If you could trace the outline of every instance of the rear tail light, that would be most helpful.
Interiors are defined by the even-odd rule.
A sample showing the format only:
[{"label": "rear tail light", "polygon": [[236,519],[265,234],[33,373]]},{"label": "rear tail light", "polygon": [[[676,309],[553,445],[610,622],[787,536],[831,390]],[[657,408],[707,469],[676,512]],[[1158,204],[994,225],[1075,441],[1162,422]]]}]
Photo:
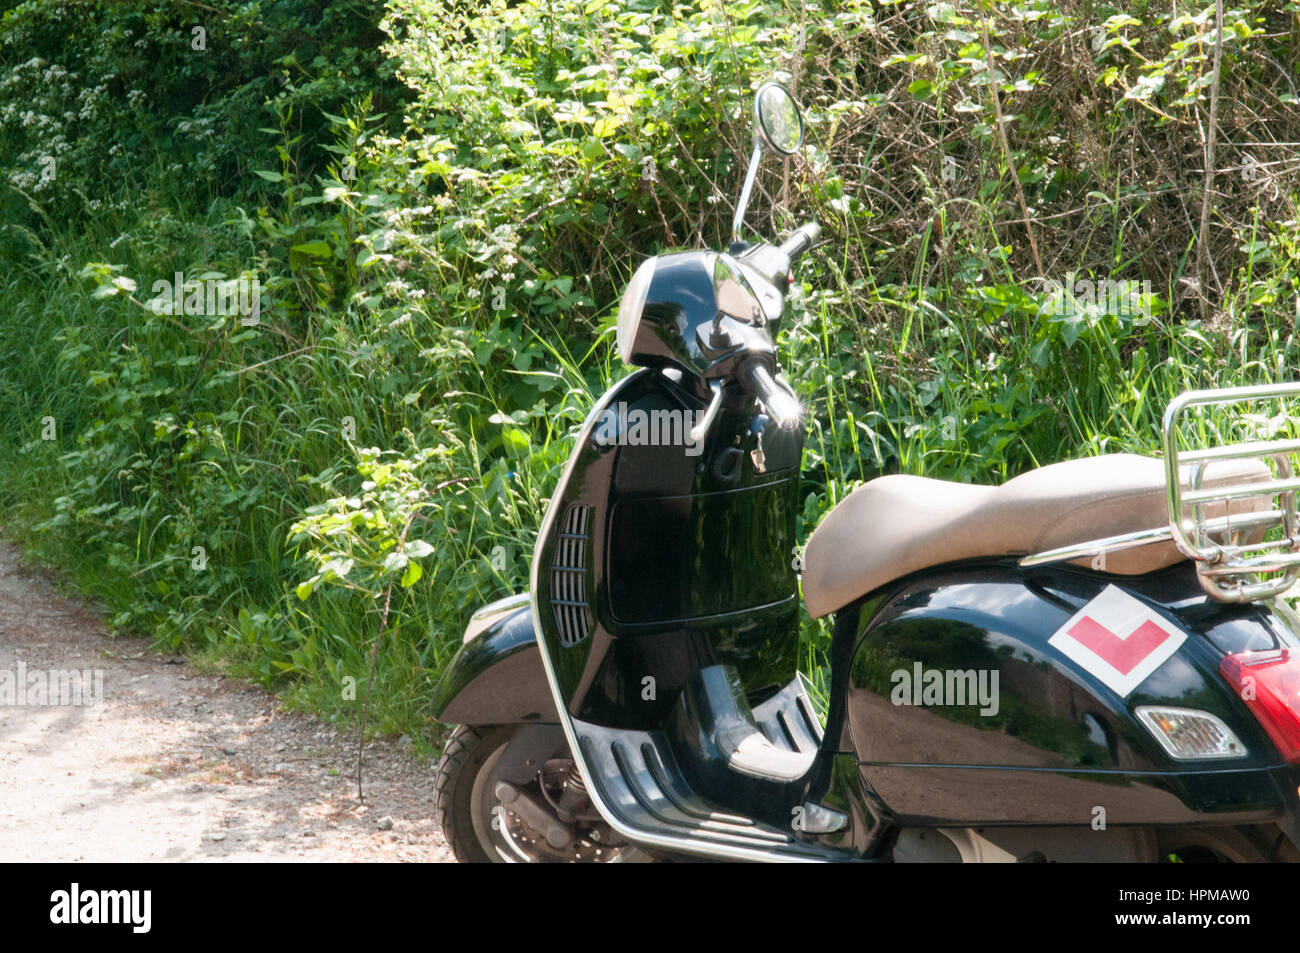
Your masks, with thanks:
[{"label": "rear tail light", "polygon": [[1245,702],[1277,747],[1283,759],[1289,763],[1300,764],[1300,651],[1286,648],[1256,652],[1249,652],[1225,656],[1220,663],[1220,671]]}]

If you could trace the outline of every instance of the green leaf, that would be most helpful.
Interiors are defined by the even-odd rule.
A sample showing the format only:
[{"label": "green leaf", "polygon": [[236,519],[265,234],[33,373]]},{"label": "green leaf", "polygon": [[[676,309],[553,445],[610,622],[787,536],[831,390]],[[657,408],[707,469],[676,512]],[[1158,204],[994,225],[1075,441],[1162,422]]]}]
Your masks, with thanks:
[{"label": "green leaf", "polygon": [[503,431],[503,439],[506,445],[511,449],[521,452],[527,452],[530,447],[530,442],[526,433],[521,430],[514,428],[505,428]]},{"label": "green leaf", "polygon": [[1031,359],[1035,365],[1041,368],[1046,367],[1050,358],[1050,341],[1045,338],[1034,344],[1030,352]]},{"label": "green leaf", "polygon": [[332,249],[326,242],[319,240],[292,246],[291,251],[319,257],[330,257],[332,254]]},{"label": "green leaf", "polygon": [[345,578],[354,566],[354,561],[350,558],[341,557],[328,561],[322,568],[322,574],[327,575],[333,575],[339,578]]},{"label": "green leaf", "polygon": [[279,173],[263,170],[253,170],[255,174],[267,181],[275,183],[279,183],[283,180],[283,176]]},{"label": "green leaf", "polygon": [[403,588],[408,588],[416,583],[423,576],[423,571],[419,563],[415,562],[410,562],[407,566],[406,570],[401,579],[400,583]]},{"label": "green leaf", "polygon": [[406,543],[403,549],[404,554],[412,559],[418,559],[429,555],[434,551],[434,547],[424,540],[414,540]]},{"label": "green leaf", "polygon": [[593,135],[599,139],[607,138],[615,134],[620,126],[623,124],[623,118],[615,116],[606,116],[598,120],[593,127]]}]

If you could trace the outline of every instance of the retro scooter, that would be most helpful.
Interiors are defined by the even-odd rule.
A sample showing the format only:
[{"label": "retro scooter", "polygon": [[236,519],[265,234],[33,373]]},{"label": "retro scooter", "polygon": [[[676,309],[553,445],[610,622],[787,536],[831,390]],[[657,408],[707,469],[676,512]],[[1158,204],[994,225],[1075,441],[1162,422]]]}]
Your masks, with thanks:
[{"label": "retro scooter", "polygon": [[1300,860],[1300,623],[1280,597],[1300,572],[1300,480],[1292,474],[1300,440],[1277,436],[1224,441],[1261,415],[1231,416],[1233,406],[1300,398],[1300,384],[1182,394],[1164,416],[1165,459],[1119,454],[1048,465],[992,487],[891,474],[866,482],[833,508],[809,538],[802,561],[802,601],[811,617],[834,616],[827,691],[818,694],[797,670],[801,594],[793,562],[802,442],[801,405],[778,369],[775,341],[794,265],[819,236],[810,223],[779,244],[739,242],[744,211],[763,152],[795,153],[804,138],[801,114],[784,88],[768,83],[755,96],[755,145],[727,252],[689,251],[652,257],[636,270],[617,312],[617,348],[637,370],[614,385],[590,412],[544,517],[533,558],[530,591],[480,608],[435,692],[434,717],[454,728],[437,771],[436,802],[444,834],[460,861],[638,861],[689,857],[749,861],[909,861]]}]

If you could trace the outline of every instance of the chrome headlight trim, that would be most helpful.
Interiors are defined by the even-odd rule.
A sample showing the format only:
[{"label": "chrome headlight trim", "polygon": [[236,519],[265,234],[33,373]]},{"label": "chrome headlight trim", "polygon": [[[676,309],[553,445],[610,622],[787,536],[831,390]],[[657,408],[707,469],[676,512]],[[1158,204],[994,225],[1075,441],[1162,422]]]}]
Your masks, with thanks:
[{"label": "chrome headlight trim", "polygon": [[641,264],[632,277],[622,297],[617,315],[616,330],[617,347],[621,357],[627,363],[631,363],[633,348],[656,265],[657,259],[652,257]]}]

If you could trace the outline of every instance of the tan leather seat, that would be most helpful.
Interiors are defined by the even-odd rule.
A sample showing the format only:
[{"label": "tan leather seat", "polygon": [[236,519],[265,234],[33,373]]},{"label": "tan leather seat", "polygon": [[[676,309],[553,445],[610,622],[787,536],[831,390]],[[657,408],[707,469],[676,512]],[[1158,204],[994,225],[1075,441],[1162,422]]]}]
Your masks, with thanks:
[{"label": "tan leather seat", "polygon": [[[889,582],[924,568],[963,559],[1029,554],[1119,534],[1168,525],[1164,465],[1160,459],[1127,454],[1115,454],[1058,463],[1027,472],[999,486],[969,485],[906,475],[882,476],[857,488],[825,517],[806,545],[802,582],[805,604],[812,617],[821,617]],[[1131,575],[1153,571],[1185,558],[1167,541],[1106,554],[1105,572]],[[1205,486],[1269,479],[1269,468],[1258,459],[1219,461],[1207,468]],[[1232,513],[1248,512],[1270,504],[1260,497],[1232,502]],[[1223,515],[1224,504],[1207,507],[1207,517]],[[1087,566],[1091,558],[1076,561]]]}]

